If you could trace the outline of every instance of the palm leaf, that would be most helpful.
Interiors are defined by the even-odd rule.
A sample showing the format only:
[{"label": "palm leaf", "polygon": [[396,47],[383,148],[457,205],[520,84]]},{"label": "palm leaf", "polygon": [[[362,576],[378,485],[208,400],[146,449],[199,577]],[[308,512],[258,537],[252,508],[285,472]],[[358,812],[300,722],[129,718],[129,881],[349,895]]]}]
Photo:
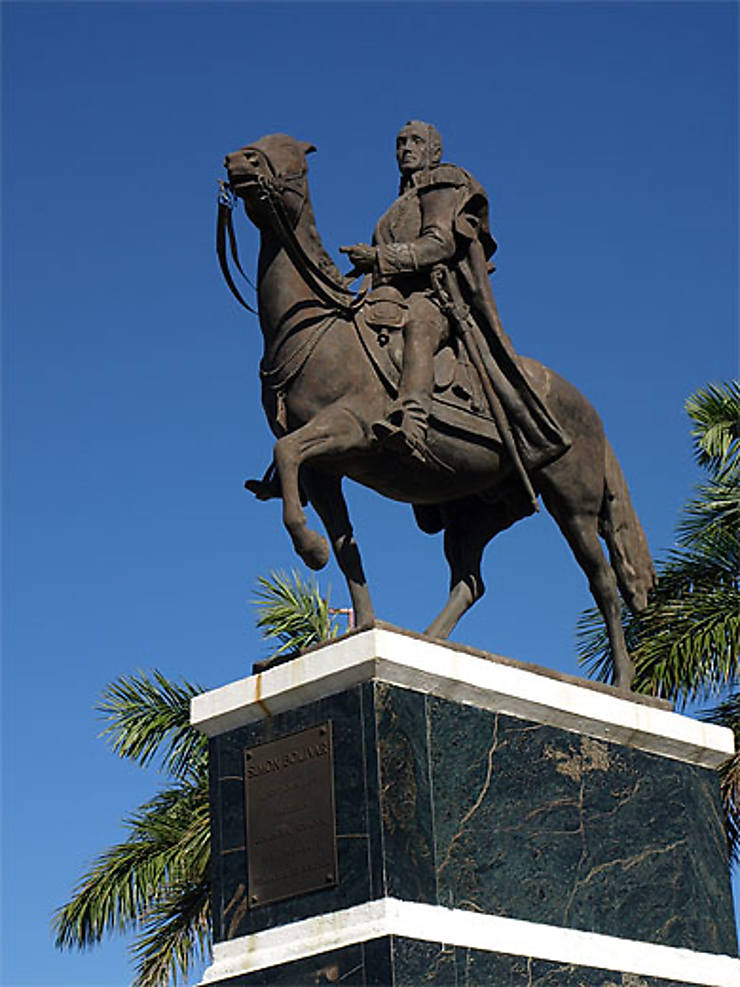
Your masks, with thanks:
[{"label": "palm leaf", "polygon": [[123,822],[130,834],[125,841],[108,849],[98,857],[75,889],[71,900],[56,912],[53,921],[56,945],[60,948],[86,947],[100,941],[107,932],[124,932],[137,928],[161,889],[171,883],[200,878],[207,874],[210,855],[210,838],[207,781],[205,777],[198,784],[180,783],[161,792]]},{"label": "palm leaf", "polygon": [[138,974],[132,987],[159,987],[168,983],[175,984],[180,976],[185,982],[194,963],[210,957],[211,945],[210,882],[205,875],[199,882],[174,882],[167,885],[145,915],[143,933],[137,937],[133,950]]},{"label": "palm leaf", "polygon": [[113,749],[120,757],[133,760],[144,767],[158,754],[161,759],[162,767],[175,777],[191,776],[199,770],[199,765],[207,750],[207,739],[190,726],[190,700],[202,692],[202,688],[185,681],[178,685],[155,669],[149,674],[142,672],[128,677],[122,676],[108,685],[96,707],[110,722],[100,735],[110,741]]},{"label": "palm leaf", "polygon": [[694,441],[694,449],[698,464],[714,473],[730,470],[736,473],[740,464],[740,382],[735,380],[720,384],[711,384],[697,391],[687,399],[685,407],[694,424],[691,434]]},{"label": "palm leaf", "polygon": [[[660,577],[655,597],[642,613],[632,614],[623,607],[623,625],[628,648],[635,664],[634,691],[664,697],[681,703],[715,694],[738,679],[738,654],[740,638],[740,590],[732,573],[721,566],[712,566],[700,555],[674,552]],[[584,612],[578,622],[579,659],[590,675],[607,682],[612,680],[613,662],[605,626],[598,610],[593,608]]]},{"label": "palm leaf", "polygon": [[735,746],[737,753],[725,761],[720,768],[721,788],[727,836],[732,860],[736,863],[740,863],[740,690],[736,688],[725,700],[703,715],[701,719],[732,729],[735,737]]},{"label": "palm leaf", "polygon": [[711,480],[697,488],[697,495],[685,505],[677,527],[680,544],[690,548],[704,548],[707,552],[720,551],[727,556],[732,555],[736,573],[740,552],[740,484],[737,479],[722,478]]},{"label": "palm leaf", "polygon": [[266,639],[274,639],[281,643],[273,655],[303,650],[315,644],[334,638],[337,633],[337,627],[329,609],[329,599],[322,596],[315,581],[303,581],[295,570],[289,575],[283,571],[272,571],[269,577],[259,577],[253,605],[257,608],[257,625]]}]

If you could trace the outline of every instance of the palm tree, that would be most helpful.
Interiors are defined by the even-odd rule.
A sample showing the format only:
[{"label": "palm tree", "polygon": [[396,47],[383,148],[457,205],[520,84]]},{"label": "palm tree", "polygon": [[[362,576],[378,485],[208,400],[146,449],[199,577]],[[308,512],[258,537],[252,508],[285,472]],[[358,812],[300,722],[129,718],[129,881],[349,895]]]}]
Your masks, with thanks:
[{"label": "palm tree", "polygon": [[[190,700],[204,689],[188,682],[174,683],[157,670],[119,678],[107,686],[97,707],[108,722],[103,734],[117,755],[134,761],[144,767],[155,761],[169,777],[168,785],[124,820],[127,839],[100,854],[75,888],[72,898],[53,915],[56,946],[62,948],[89,948],[111,933],[133,933],[132,953],[136,969],[135,987],[159,987],[186,979],[191,968],[210,954],[211,938],[210,891],[210,832],[206,738],[190,726]],[[279,653],[302,649],[336,635],[336,623],[314,581],[303,582],[297,573],[274,572],[259,579],[255,603],[263,637],[280,641]]]},{"label": "palm tree", "polygon": [[[636,668],[635,691],[666,697],[682,707],[688,702],[701,702],[724,695],[722,703],[704,713],[702,718],[734,729],[736,746],[740,746],[740,677],[738,663],[740,635],[740,382],[734,381],[719,385],[709,385],[689,397],[686,404],[697,463],[705,472],[705,479],[683,510],[677,526],[677,546],[658,567],[658,586],[648,608],[638,615],[624,613],[625,631]],[[612,659],[597,611],[588,610],[579,621],[580,659],[600,680],[611,680]],[[728,838],[734,859],[740,854],[740,755],[734,755],[721,769]]]}]

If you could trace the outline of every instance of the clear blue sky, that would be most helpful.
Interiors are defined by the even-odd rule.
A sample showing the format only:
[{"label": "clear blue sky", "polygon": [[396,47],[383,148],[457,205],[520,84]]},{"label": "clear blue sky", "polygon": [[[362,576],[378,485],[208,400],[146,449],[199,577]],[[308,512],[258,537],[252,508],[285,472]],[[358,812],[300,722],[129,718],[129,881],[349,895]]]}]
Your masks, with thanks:
[{"label": "clear blue sky", "polygon": [[[309,175],[318,223],[328,248],[365,239],[396,191],[394,134],[409,117],[434,121],[445,138],[445,157],[471,170],[489,191],[499,251],[494,286],[504,324],[520,352],[536,356],[574,382],[598,407],[623,466],[656,557],[672,546],[675,515],[697,480],[682,403],[693,388],[737,374],[737,6],[728,3],[492,4],[5,3],[3,17],[4,633],[4,985],[123,985],[131,978],[122,943],[83,954],[58,954],[51,945],[47,922],[91,857],[122,836],[119,818],[154,791],[159,778],[118,761],[95,736],[101,728],[92,708],[104,685],[120,674],[154,666],[212,687],[249,673],[252,660],[263,654],[248,603],[258,574],[296,564],[274,503],[260,504],[241,488],[244,477],[260,475],[272,448],[257,396],[260,335],[253,318],[239,309],[221,281],[214,255],[215,192],[224,154],[268,132],[284,131],[317,144]],[[502,535],[486,552],[487,597],[458,626],[458,641],[576,673],[574,627],[591,598],[552,521],[541,515]],[[408,508],[351,487],[349,499],[380,617],[420,631],[443,604],[448,579],[439,540],[416,531]],[[242,215],[237,222],[243,258],[254,269],[257,237]],[[320,579],[338,606],[347,603],[334,565]]]}]

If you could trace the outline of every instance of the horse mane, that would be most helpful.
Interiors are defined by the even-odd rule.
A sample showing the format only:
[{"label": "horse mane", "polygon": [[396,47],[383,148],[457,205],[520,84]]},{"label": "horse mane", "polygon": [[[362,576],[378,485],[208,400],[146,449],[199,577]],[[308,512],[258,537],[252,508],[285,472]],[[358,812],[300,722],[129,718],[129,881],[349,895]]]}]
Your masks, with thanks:
[{"label": "horse mane", "polygon": [[305,186],[305,203],[302,221],[307,239],[307,250],[312,261],[321,269],[323,273],[343,287],[346,287],[352,282],[342,274],[333,259],[324,246],[316,225],[315,216],[310,198],[307,178],[304,178]]},{"label": "horse mane", "polygon": [[282,133],[265,135],[249,146],[257,149],[265,155],[274,172],[291,187],[290,183],[300,176],[302,180],[304,201],[301,222],[305,232],[306,242],[302,247],[307,251],[310,261],[341,288],[347,289],[351,283],[350,279],[344,277],[324,246],[316,226],[316,222],[310,197],[306,160],[307,154],[315,150],[314,146]]}]

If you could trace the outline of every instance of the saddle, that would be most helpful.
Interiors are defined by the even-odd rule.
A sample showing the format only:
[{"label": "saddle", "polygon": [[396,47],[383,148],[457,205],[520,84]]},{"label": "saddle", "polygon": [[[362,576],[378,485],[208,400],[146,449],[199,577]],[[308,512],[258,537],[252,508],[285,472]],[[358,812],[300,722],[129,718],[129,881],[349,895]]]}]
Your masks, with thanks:
[{"label": "saddle", "polygon": [[[455,433],[478,443],[500,445],[502,440],[499,429],[492,418],[480,378],[470,361],[459,339],[453,335],[434,357],[434,383],[430,413],[430,424],[442,431]],[[392,288],[386,298],[382,288],[373,292],[354,316],[354,325],[367,356],[390,395],[397,397],[403,361],[403,330],[405,307]]]}]

